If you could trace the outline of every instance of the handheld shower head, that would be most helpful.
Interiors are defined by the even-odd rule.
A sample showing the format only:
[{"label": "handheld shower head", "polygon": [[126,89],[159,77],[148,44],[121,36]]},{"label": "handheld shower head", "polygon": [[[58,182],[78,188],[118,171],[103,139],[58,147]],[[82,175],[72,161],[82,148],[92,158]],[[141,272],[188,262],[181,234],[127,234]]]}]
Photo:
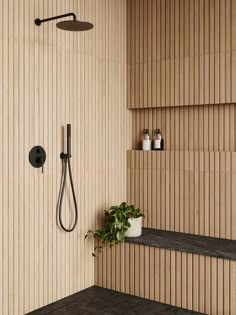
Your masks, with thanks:
[{"label": "handheld shower head", "polygon": [[71,124],[67,124],[67,154],[70,158],[71,154]]},{"label": "handheld shower head", "polygon": [[79,21],[76,19],[76,15],[73,13],[67,13],[67,14],[56,16],[44,19],[42,19],[36,18],[34,22],[36,24],[34,25],[40,26],[42,23],[71,16],[73,17],[73,20],[69,20],[58,22],[56,25],[57,28],[68,31],[86,31],[91,29],[95,26],[92,23],[84,21]]}]

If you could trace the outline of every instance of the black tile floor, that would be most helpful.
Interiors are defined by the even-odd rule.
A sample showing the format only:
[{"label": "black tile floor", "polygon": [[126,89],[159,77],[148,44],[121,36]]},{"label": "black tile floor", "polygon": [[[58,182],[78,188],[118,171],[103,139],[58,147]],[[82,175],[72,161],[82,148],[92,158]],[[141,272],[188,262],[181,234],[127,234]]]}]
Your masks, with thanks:
[{"label": "black tile floor", "polygon": [[44,307],[28,314],[35,315],[44,315],[48,314],[53,315],[121,315],[152,315],[156,314],[165,315],[170,315],[174,314],[181,315],[196,315],[200,313],[190,311],[164,304],[159,303],[145,299],[106,289],[94,286]]}]

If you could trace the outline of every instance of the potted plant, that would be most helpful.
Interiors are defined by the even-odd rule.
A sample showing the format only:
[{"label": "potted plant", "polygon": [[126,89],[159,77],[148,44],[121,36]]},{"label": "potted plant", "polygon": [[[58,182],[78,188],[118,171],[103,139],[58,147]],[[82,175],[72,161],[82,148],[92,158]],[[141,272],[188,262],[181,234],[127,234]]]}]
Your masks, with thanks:
[{"label": "potted plant", "polygon": [[105,218],[105,229],[98,229],[94,231],[89,230],[85,236],[85,240],[88,236],[92,236],[97,240],[101,241],[101,245],[95,246],[93,256],[100,253],[106,246],[110,248],[114,245],[125,241],[125,237],[137,237],[141,235],[142,231],[142,219],[143,215],[140,209],[135,207],[134,205],[127,205],[126,202],[122,202],[119,206],[113,206],[108,210],[104,210]]}]

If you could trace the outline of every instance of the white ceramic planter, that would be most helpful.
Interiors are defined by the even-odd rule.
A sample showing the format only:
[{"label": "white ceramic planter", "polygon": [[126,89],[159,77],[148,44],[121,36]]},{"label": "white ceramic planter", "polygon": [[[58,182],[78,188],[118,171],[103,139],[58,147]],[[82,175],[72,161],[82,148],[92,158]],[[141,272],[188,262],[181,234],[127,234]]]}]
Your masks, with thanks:
[{"label": "white ceramic planter", "polygon": [[137,218],[129,219],[128,220],[128,221],[131,225],[125,233],[125,237],[137,237],[141,236],[142,232],[142,217]]}]

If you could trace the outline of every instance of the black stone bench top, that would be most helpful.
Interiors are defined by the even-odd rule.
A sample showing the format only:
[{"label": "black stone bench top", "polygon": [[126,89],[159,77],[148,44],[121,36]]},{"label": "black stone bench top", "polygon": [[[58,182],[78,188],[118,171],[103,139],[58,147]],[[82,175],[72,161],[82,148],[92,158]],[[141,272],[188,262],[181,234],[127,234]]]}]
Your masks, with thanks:
[{"label": "black stone bench top", "polygon": [[119,315],[123,314],[128,315],[200,315],[201,313],[191,311],[161,303],[138,297],[95,286],[89,288],[58,301],[28,314],[35,315],[44,315],[48,314],[53,315],[104,315]]},{"label": "black stone bench top", "polygon": [[236,260],[236,240],[229,240],[218,238],[209,237],[190,234],[168,231],[146,228],[142,228],[142,236],[135,238],[127,238],[126,241],[132,243],[139,244],[161,248],[179,251],[189,253],[220,258],[232,260]]}]

